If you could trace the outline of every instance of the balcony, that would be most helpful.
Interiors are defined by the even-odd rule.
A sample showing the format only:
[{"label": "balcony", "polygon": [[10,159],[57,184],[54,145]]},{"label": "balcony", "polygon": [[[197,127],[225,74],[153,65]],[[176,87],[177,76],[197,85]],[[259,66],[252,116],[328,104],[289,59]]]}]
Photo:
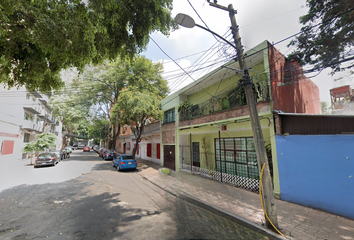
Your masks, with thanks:
[{"label": "balcony", "polygon": [[[180,121],[184,121],[199,117],[202,117],[235,109],[239,109],[239,108],[247,105],[246,99],[243,87],[235,87],[233,90],[225,92],[217,96],[211,98],[204,102],[195,105],[181,104],[179,108],[180,116]],[[254,92],[258,103],[259,102],[265,102],[269,101],[269,92],[268,87],[266,83],[259,82],[255,84]]]},{"label": "balcony", "polygon": [[56,124],[56,120],[55,117],[51,116],[53,115],[47,114],[45,116],[46,121],[51,124]]},{"label": "balcony", "polygon": [[26,107],[22,107],[25,108],[23,109],[33,114],[40,114],[41,109],[39,108],[41,107],[37,106],[33,105],[33,106],[30,105]]},{"label": "balcony", "polygon": [[32,91],[28,91],[37,98],[42,98],[42,96],[38,91],[34,90]]},{"label": "balcony", "polygon": [[57,136],[58,136],[58,132],[54,130],[51,129],[47,131],[50,131],[48,132],[55,134]]},{"label": "balcony", "polygon": [[45,99],[43,98],[38,100],[47,108],[51,110],[50,105],[49,107],[48,103],[47,99]]},{"label": "balcony", "polygon": [[34,123],[33,121],[25,120],[23,124],[22,123],[22,128],[27,130],[32,131],[42,132],[42,126],[43,128],[42,124],[38,123]]}]

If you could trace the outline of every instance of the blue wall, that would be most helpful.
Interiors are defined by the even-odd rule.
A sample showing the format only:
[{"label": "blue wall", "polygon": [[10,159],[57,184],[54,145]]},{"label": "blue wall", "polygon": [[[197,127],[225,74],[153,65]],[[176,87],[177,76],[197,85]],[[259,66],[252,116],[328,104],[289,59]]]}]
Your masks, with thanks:
[{"label": "blue wall", "polygon": [[280,185],[281,199],[302,205],[323,210],[354,219],[354,135],[290,135],[288,136],[276,136],[276,143]]}]

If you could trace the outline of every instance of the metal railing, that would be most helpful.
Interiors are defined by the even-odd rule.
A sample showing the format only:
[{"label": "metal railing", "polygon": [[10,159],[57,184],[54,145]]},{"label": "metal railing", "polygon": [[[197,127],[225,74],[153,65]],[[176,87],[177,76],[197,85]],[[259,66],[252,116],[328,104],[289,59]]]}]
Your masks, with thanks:
[{"label": "metal railing", "polygon": [[[234,87],[236,88],[230,91],[227,91],[209,99],[199,104],[194,105],[189,108],[180,110],[180,119],[181,121],[212,114],[232,109],[238,107],[247,105],[245,94],[242,87]],[[258,102],[269,100],[269,91],[268,86],[266,80],[259,80],[254,83],[254,90],[255,96]]]}]

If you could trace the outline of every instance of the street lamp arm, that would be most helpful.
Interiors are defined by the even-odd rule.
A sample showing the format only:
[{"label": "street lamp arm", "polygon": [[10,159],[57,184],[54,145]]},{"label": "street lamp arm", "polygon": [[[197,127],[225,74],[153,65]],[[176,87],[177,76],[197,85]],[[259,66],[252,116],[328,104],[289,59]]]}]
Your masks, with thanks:
[{"label": "street lamp arm", "polygon": [[234,45],[230,42],[221,36],[207,28],[202,26],[198,24],[196,24],[194,25],[205,30],[209,32],[218,37],[230,45],[235,49],[237,49],[235,45]]}]

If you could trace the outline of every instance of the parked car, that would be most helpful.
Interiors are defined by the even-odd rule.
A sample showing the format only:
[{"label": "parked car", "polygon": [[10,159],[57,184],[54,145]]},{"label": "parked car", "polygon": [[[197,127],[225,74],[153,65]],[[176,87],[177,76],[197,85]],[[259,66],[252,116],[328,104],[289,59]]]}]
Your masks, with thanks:
[{"label": "parked car", "polygon": [[54,166],[59,163],[60,160],[60,156],[55,152],[47,152],[45,153],[41,153],[36,157],[34,165],[34,168],[41,166]]},{"label": "parked car", "polygon": [[103,154],[103,159],[106,160],[113,160],[118,154],[115,152],[110,150],[106,150]]},{"label": "parked car", "polygon": [[99,156],[102,157],[103,156],[103,152],[108,149],[102,148],[99,150]]},{"label": "parked car", "polygon": [[100,146],[96,145],[93,147],[93,150],[97,153],[98,153],[99,147]]},{"label": "parked car", "polygon": [[49,151],[52,152],[58,155],[61,161],[62,160],[66,158],[66,154],[65,151],[57,150],[53,150],[55,151]]},{"label": "parked car", "polygon": [[86,146],[83,148],[83,152],[87,152],[85,151],[90,152],[90,147]]},{"label": "parked car", "polygon": [[117,169],[117,171],[119,171],[123,169],[136,169],[137,167],[137,162],[132,155],[120,155],[118,154],[113,160],[113,167],[116,167]]},{"label": "parked car", "polygon": [[80,144],[79,144],[77,148],[78,149],[83,149],[85,146],[86,145]]},{"label": "parked car", "polygon": [[72,149],[72,150],[76,150],[77,148],[78,147],[70,146],[66,146],[68,147]]}]

